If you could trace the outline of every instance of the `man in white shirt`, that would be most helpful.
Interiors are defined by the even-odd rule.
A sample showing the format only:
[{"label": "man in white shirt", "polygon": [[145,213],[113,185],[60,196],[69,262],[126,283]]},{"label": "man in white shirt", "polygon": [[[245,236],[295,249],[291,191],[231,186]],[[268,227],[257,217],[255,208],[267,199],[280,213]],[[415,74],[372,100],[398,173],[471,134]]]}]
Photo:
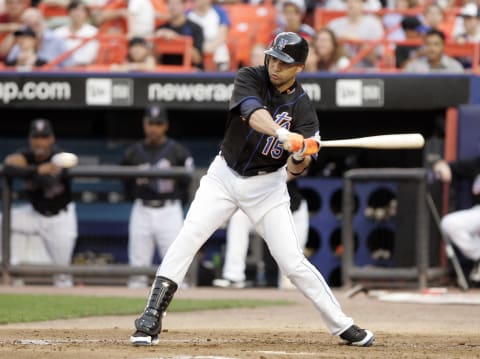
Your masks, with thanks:
[{"label": "man in white shirt", "polygon": [[128,0],[128,29],[130,38],[135,37],[148,37],[153,35],[155,28],[155,10],[150,0]]},{"label": "man in white shirt", "polygon": [[[339,40],[375,40],[382,39],[384,35],[383,25],[377,17],[368,14],[364,14],[364,0],[346,0],[347,8],[347,12],[346,16],[335,19],[328,23],[327,27],[333,31]],[[381,55],[383,51],[381,46],[376,46],[370,53],[366,55],[360,65],[362,67],[373,67],[376,61],[377,57]],[[356,44],[348,44],[345,49],[349,55],[353,57],[357,53],[365,46],[369,46],[368,44],[363,46]]]},{"label": "man in white shirt", "polygon": [[204,54],[213,54],[213,60],[216,66],[216,70],[223,71],[228,71],[230,67],[230,57],[227,45],[227,36],[230,25],[230,21],[226,12],[223,8],[217,5],[212,5],[212,0],[195,0],[193,9],[187,14],[187,18],[196,23],[203,29],[204,38],[203,51]]},{"label": "man in white shirt", "polygon": [[[87,20],[89,16],[89,10],[83,2],[78,0],[73,0],[68,6],[68,12],[70,19],[70,23],[55,30],[55,33],[66,40],[68,51],[78,47],[82,43],[83,39],[93,37],[97,34],[98,30],[95,26],[91,25]],[[77,66],[92,64],[96,58],[99,44],[97,40],[91,40],[74,51],[71,57],[72,61],[72,65]]]}]

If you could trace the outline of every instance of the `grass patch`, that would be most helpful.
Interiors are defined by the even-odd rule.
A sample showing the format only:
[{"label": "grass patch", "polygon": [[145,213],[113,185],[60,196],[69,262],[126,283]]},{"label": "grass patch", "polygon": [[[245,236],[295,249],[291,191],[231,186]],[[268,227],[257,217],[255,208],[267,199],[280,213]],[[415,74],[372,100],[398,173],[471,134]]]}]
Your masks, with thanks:
[{"label": "grass patch", "polygon": [[[139,314],[145,308],[146,298],[103,297],[58,295],[34,295],[0,294],[0,324],[16,323],[63,319],[68,319],[95,316]],[[169,312],[174,312],[236,308],[250,308],[262,306],[283,305],[291,304],[291,302],[279,300],[253,300],[249,299],[241,300],[216,299],[206,300],[175,299],[169,307]]]}]

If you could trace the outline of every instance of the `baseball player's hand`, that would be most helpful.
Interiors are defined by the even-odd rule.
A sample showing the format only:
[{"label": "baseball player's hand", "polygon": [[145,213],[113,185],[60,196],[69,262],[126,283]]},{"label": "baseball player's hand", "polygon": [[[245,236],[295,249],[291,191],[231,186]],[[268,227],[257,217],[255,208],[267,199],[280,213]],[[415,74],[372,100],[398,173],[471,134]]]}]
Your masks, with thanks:
[{"label": "baseball player's hand", "polygon": [[302,149],[293,153],[293,158],[298,162],[302,160],[303,158],[307,156],[317,154],[321,147],[320,137],[309,137],[311,138],[304,139]]},{"label": "baseball player's hand", "polygon": [[304,145],[304,137],[300,134],[291,132],[284,128],[280,128],[276,130],[278,140],[282,143],[284,149],[290,152],[296,152],[301,151]]},{"label": "baseball player's hand", "polygon": [[48,175],[55,176],[59,174],[61,174],[60,173],[62,169],[58,166],[51,162],[47,162],[39,165],[37,170],[38,174],[43,175]]},{"label": "baseball player's hand", "polygon": [[450,167],[447,161],[443,160],[439,160],[434,164],[433,169],[434,172],[437,178],[441,178],[439,179],[443,181],[448,183],[452,181],[452,175]]}]

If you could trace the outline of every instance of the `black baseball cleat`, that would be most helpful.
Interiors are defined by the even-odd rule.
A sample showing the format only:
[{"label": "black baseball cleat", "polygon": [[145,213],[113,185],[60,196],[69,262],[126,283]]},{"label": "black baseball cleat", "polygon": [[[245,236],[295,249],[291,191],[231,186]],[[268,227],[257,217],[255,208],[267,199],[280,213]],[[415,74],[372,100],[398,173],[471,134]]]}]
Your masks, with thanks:
[{"label": "black baseball cleat", "polygon": [[355,325],[352,325],[340,335],[340,338],[346,341],[348,345],[359,346],[367,347],[372,345],[374,341],[375,337],[371,331],[364,329],[362,329]]},{"label": "black baseball cleat", "polygon": [[145,333],[138,330],[130,337],[130,342],[135,346],[148,346],[155,345],[159,343],[159,336],[157,335],[150,335]]}]

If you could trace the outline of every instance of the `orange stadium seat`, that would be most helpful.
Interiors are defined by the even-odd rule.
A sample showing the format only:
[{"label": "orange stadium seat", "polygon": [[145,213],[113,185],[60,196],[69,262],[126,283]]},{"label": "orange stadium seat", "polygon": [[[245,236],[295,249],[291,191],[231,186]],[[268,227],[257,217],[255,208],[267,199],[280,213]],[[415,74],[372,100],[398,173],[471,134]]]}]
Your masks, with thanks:
[{"label": "orange stadium seat", "polygon": [[67,6],[56,5],[46,4],[44,2],[40,2],[38,5],[38,9],[42,11],[43,14],[46,19],[53,17],[57,17],[68,16]]},{"label": "orange stadium seat", "polygon": [[94,62],[94,65],[104,65],[119,64],[123,63],[126,57],[127,53],[128,46],[126,37],[122,35],[109,35],[105,34],[98,37],[99,45],[97,56]]},{"label": "orange stadium seat", "polygon": [[182,55],[183,59],[183,64],[176,67],[182,67],[186,70],[192,70],[192,53],[193,41],[191,37],[187,36],[183,36],[172,39],[166,39],[159,37],[154,37],[152,40],[154,46],[154,50],[157,55],[167,54],[178,55]]},{"label": "orange stadium seat", "polygon": [[470,43],[460,44],[453,42],[447,41],[445,44],[444,51],[448,56],[453,57],[459,59],[463,59],[467,58],[471,60],[472,65],[472,69],[476,69],[480,62],[480,52],[479,43]]},{"label": "orange stadium seat", "polygon": [[236,69],[240,65],[248,65],[250,62],[250,50],[255,43],[261,43],[267,45],[271,39],[274,30],[276,25],[275,16],[275,10],[273,6],[263,5],[254,5],[243,3],[224,5],[231,22],[231,26],[229,30],[227,42],[230,50],[231,60],[231,65],[232,69]]}]

